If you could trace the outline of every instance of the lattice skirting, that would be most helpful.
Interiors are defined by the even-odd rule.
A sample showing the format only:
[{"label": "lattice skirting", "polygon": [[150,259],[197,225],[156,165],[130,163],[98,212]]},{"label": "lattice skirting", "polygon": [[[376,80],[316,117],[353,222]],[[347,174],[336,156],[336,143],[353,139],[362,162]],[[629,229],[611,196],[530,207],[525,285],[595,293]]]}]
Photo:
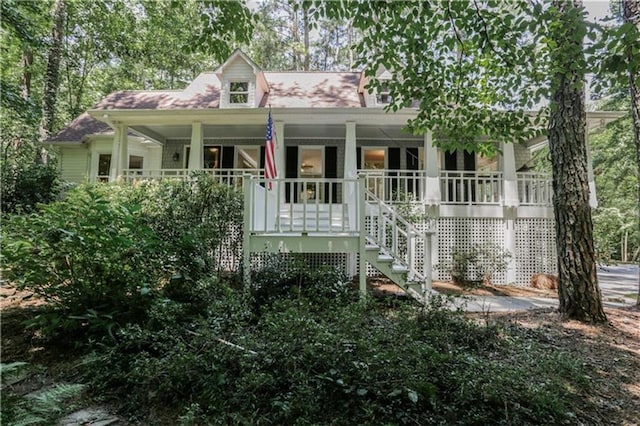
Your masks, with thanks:
[{"label": "lattice skirting", "polygon": [[545,273],[557,275],[557,254],[555,240],[555,225],[553,219],[518,219],[515,224],[516,234],[516,267],[518,280],[517,284],[527,285],[529,284],[531,276],[538,273]]},{"label": "lattice skirting", "polygon": [[[433,274],[434,279],[447,281],[451,279],[449,272],[442,266],[451,260],[451,255],[454,249],[467,250],[476,245],[484,246],[493,251],[496,256],[505,246],[507,228],[504,220],[499,218],[440,218],[435,222],[415,224],[420,228],[426,230],[429,226],[436,233],[438,258],[434,262],[435,267]],[[557,265],[554,224],[553,219],[524,218],[515,220],[515,236],[516,248],[514,256],[517,285],[529,285],[531,276],[538,273],[557,274]],[[291,267],[295,267],[296,263],[302,261],[309,267],[314,268],[327,265],[337,267],[349,273],[349,255],[340,253],[269,254],[265,253],[253,253],[251,259],[252,270],[260,269],[268,263],[271,256],[282,256]],[[241,229],[235,229],[230,232],[227,240],[216,253],[222,267],[228,270],[238,270],[241,265],[242,249]],[[416,244],[414,251],[419,269],[424,258],[424,244]],[[492,281],[499,284],[507,284],[507,275],[505,271],[493,274]],[[372,266],[367,264],[367,275],[376,277],[380,273]],[[365,225],[369,228],[374,225],[368,221]],[[356,266],[359,260],[355,255]]]}]

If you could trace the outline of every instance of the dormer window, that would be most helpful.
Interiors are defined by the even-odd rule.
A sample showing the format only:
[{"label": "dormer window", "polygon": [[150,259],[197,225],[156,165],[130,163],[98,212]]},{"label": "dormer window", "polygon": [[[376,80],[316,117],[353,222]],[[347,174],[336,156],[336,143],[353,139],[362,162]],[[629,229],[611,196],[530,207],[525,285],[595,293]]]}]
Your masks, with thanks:
[{"label": "dormer window", "polygon": [[392,97],[388,86],[386,83],[382,83],[376,95],[376,103],[379,104],[388,104],[394,101]]},{"label": "dormer window", "polygon": [[245,81],[240,82],[236,81],[234,82],[230,82],[229,99],[229,104],[247,104],[249,97],[249,83]]}]

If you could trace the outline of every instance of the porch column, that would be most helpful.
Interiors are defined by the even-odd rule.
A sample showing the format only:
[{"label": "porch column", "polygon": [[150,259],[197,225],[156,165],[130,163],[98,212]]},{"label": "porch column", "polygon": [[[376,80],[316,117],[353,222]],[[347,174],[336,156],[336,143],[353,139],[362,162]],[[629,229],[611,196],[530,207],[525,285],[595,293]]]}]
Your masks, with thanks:
[{"label": "porch column", "polygon": [[513,143],[505,143],[503,142],[501,147],[502,151],[503,165],[503,206],[515,207],[519,206],[519,200],[517,182],[515,158],[515,152]]},{"label": "porch column", "polygon": [[[440,209],[441,198],[440,175],[437,164],[438,156],[438,150],[433,144],[433,138],[432,131],[428,130],[424,136],[423,147],[425,170],[425,179],[423,193],[423,199],[425,214],[429,219],[427,222],[427,232],[433,232],[432,236],[427,240],[431,243],[428,248],[431,258],[431,265],[437,265],[439,262],[439,239],[437,230],[438,226]],[[433,270],[427,272],[433,279]]]},{"label": "porch column", "polygon": [[598,207],[598,203],[596,193],[595,179],[593,169],[592,159],[591,154],[589,140],[589,131],[588,126],[585,133],[585,141],[587,157],[587,172],[589,192],[589,203],[590,207],[594,209]]},{"label": "porch column", "polygon": [[199,170],[203,169],[203,141],[202,122],[192,122],[192,128],[190,149],[189,158],[189,164],[188,169],[192,171]]},{"label": "porch column", "polygon": [[119,123],[116,125],[112,149],[110,165],[109,181],[112,182],[116,181],[122,178],[123,170],[128,167],[128,149],[127,126]]},{"label": "porch column", "polygon": [[503,189],[503,207],[505,249],[511,254],[507,264],[506,277],[506,283],[515,283],[517,279],[516,270],[516,231],[515,227],[517,215],[517,208],[519,204],[516,169],[514,143],[501,143],[502,155]]},{"label": "porch column", "polygon": [[424,136],[423,148],[426,177],[423,200],[426,205],[439,205],[441,201],[441,194],[439,172],[437,164],[437,158],[438,154],[437,149],[433,144],[432,130],[428,130]]},{"label": "porch column", "polygon": [[[356,123],[349,120],[346,124],[345,144],[344,167],[343,173],[344,179],[355,179],[357,176],[357,160],[356,137]],[[343,203],[348,207],[348,215],[350,228],[354,229],[358,219],[356,214],[359,197],[356,196],[356,183],[345,183],[343,190]],[[347,259],[347,268],[349,276],[355,276],[357,269],[357,259],[355,253],[349,253]],[[362,233],[364,224],[360,222],[359,227]]]},{"label": "porch column", "polygon": [[[275,141],[275,150],[274,150],[277,179],[284,179],[286,175],[285,173],[286,169],[285,158],[285,132],[284,128],[285,124],[284,121],[274,121]],[[285,185],[278,185],[279,200],[285,200]]]}]

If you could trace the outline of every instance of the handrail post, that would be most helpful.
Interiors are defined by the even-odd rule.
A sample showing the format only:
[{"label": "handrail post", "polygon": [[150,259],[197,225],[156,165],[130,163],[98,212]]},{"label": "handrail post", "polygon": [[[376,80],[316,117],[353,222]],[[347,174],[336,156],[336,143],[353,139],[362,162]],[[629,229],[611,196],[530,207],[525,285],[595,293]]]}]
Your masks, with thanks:
[{"label": "handrail post", "polygon": [[244,201],[243,224],[243,279],[245,290],[249,290],[251,283],[251,273],[250,269],[251,265],[250,258],[251,253],[250,244],[251,237],[250,232],[251,232],[252,214],[253,207],[251,202],[253,185],[253,177],[249,177],[249,175],[245,175],[243,182]]},{"label": "handrail post", "polygon": [[366,280],[367,276],[366,269],[366,241],[365,220],[366,214],[365,187],[365,178],[359,176],[357,177],[358,191],[358,207],[359,205],[358,220],[359,250],[359,290],[361,299],[364,299],[366,295]]}]

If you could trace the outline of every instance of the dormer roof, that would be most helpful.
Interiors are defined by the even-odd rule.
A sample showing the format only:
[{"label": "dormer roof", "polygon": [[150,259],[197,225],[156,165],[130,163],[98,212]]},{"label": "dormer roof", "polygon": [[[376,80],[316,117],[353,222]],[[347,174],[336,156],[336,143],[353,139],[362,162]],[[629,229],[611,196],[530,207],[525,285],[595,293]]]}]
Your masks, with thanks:
[{"label": "dormer roof", "polygon": [[266,89],[270,86],[264,74],[264,73],[256,63],[240,49],[238,48],[231,54],[227,60],[216,68],[214,72],[221,82],[224,78],[225,69],[229,67],[233,63],[238,60],[244,61],[253,71],[256,78],[257,83]]}]

